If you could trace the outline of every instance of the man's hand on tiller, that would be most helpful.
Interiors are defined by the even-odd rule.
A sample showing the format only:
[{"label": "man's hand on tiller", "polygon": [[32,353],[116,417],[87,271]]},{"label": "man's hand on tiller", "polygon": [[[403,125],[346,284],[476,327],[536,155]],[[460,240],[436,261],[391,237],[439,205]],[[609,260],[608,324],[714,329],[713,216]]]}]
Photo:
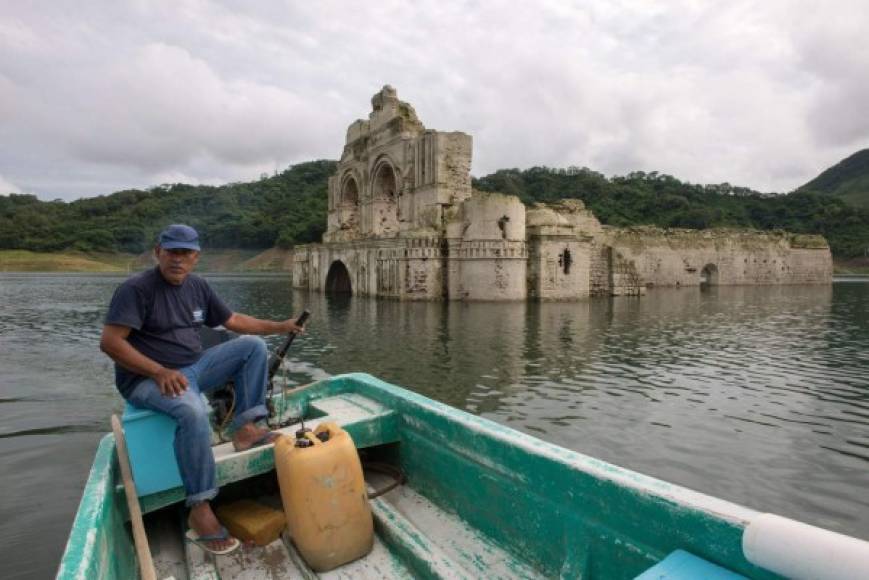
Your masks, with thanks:
[{"label": "man's hand on tiller", "polygon": [[282,322],[283,328],[284,326],[283,332],[287,333],[304,334],[304,327],[300,326],[296,323],[296,319],[288,319]]}]

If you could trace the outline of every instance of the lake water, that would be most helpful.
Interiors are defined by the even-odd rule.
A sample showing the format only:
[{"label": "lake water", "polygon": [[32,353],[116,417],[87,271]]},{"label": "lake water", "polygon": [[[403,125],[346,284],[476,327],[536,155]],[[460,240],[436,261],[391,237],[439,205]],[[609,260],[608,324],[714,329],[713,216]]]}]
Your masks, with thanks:
[{"label": "lake water", "polygon": [[[407,303],[361,299],[327,300],[324,296],[290,291],[286,277],[205,275],[233,309],[262,317],[288,317],[307,307],[312,313],[308,334],[296,341],[289,354],[289,380],[300,383],[343,372],[363,370],[447,403],[586,454],[760,510],[771,511],[869,540],[869,280],[838,281],[831,286],[754,287],[654,290],[643,298],[619,297],[571,303]],[[110,361],[97,350],[102,317],[120,276],[0,274],[0,558],[4,578],[42,578],[54,576],[99,438],[109,430],[109,415],[123,407],[113,387]]]}]

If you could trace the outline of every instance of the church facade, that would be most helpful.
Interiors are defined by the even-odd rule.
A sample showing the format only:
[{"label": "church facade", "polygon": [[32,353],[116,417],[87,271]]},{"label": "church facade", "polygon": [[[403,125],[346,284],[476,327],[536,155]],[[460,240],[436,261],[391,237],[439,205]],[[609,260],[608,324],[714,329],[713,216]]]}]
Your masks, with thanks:
[{"label": "church facade", "polygon": [[367,120],[357,120],[349,126],[342,155],[328,188],[328,224],[321,243],[295,247],[293,262],[293,286],[300,289],[412,300],[574,300],[596,295],[642,295],[648,287],[736,284],[830,283],[832,276],[832,259],[826,242],[819,236],[795,236],[782,232],[715,230],[666,230],[655,228],[612,228],[602,225],[578,199],[526,207],[517,197],[471,190],[472,137],[464,133],[426,130],[411,105],[398,99],[395,89],[386,86],[372,98],[372,109]]}]

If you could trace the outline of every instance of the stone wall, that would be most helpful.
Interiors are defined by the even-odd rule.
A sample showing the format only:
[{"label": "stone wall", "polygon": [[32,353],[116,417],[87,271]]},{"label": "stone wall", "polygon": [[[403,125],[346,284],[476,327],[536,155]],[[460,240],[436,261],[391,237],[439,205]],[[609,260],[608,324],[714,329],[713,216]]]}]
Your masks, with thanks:
[{"label": "stone wall", "polygon": [[365,241],[297,246],[293,271],[293,288],[322,292],[328,290],[330,276],[340,275],[340,270],[345,268],[350,284],[350,290],[353,295],[390,297],[403,299],[432,300],[442,298],[444,293],[443,261],[439,238],[420,238],[398,245],[382,241]]},{"label": "stone wall", "polygon": [[829,249],[823,238],[815,236],[794,237],[784,232],[763,232],[743,230],[691,230],[638,227],[634,228],[605,228],[601,240],[634,264],[643,284],[648,287],[659,286],[696,286],[702,282],[721,285],[787,284],[806,283],[829,283],[832,276],[832,260]]},{"label": "stone wall", "polygon": [[591,296],[608,296],[612,294],[612,248],[594,241],[590,247],[589,270],[589,291]]},{"label": "stone wall", "polygon": [[611,273],[611,280],[610,295],[615,296],[639,296],[645,294],[646,285],[644,284],[644,280],[638,270],[635,262],[621,253],[615,248],[611,248],[611,255],[610,265]]},{"label": "stone wall", "polygon": [[528,253],[528,273],[527,298],[541,300],[571,300],[590,296],[590,274],[592,255],[592,241],[591,232],[599,231],[601,225],[579,200],[571,200],[567,203],[551,204],[536,204],[527,210],[526,216]]},{"label": "stone wall", "polygon": [[590,275],[591,245],[588,241],[566,236],[551,236],[543,234],[529,235],[528,250],[528,274],[527,297],[531,299],[544,300],[572,300],[590,296]]},{"label": "stone wall", "polygon": [[446,227],[448,271],[447,298],[454,300],[518,300],[526,298],[526,270],[527,266],[525,208],[519,199],[514,196],[489,193],[475,192],[472,196],[464,201],[451,215]]}]

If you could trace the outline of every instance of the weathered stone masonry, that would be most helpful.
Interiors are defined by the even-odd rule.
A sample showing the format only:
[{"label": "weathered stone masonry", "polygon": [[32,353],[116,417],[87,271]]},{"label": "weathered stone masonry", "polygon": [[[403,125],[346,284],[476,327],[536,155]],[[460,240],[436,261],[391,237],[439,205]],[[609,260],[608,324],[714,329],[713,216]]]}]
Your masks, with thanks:
[{"label": "weathered stone masonry", "polygon": [[655,228],[614,228],[603,226],[578,199],[526,208],[516,196],[471,191],[472,138],[464,133],[426,130],[411,106],[399,100],[393,88],[386,86],[374,96],[368,120],[357,120],[348,128],[345,146],[334,177],[329,179],[328,222],[323,242],[295,248],[292,283],[296,288],[413,300],[573,300],[594,295],[639,295],[654,286],[829,283],[832,277],[832,260],[827,242],[819,236],[795,236],[787,233],[732,230],[666,230]]}]

